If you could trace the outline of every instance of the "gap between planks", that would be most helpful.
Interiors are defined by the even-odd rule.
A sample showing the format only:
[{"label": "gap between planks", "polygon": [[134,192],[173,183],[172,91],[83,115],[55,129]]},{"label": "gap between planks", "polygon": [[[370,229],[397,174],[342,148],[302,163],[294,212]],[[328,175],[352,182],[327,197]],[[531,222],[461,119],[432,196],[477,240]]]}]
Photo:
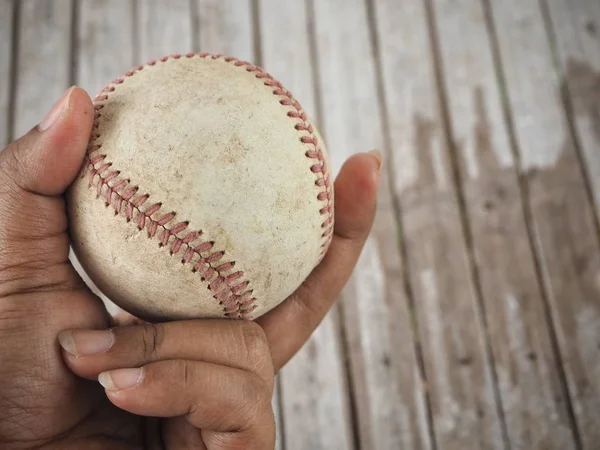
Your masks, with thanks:
[{"label": "gap between planks", "polygon": [[[546,174],[543,166],[540,170],[539,178],[532,169],[541,164],[533,146],[527,136],[519,135],[524,130],[518,128],[518,118],[513,110],[514,106],[511,97],[511,90],[520,87],[509,83],[502,59],[509,56],[502,54],[498,25],[494,21],[494,7],[489,0],[485,0],[486,16],[492,34],[494,50],[494,57],[503,91],[504,110],[521,187],[525,199],[524,206],[526,221],[536,265],[536,269],[543,295],[546,318],[550,326],[552,343],[557,358],[563,393],[568,411],[576,448],[587,448],[584,443],[587,438],[582,433],[571,387],[578,387],[575,379],[571,385],[568,377],[574,377],[573,368],[565,364],[566,358],[575,360],[578,355],[564,355],[562,345],[572,349],[575,337],[563,328],[572,320],[577,319],[573,315],[583,312],[573,310],[584,306],[579,300],[574,303],[573,309],[565,311],[561,315],[558,310],[565,298],[556,298],[557,294],[569,294],[577,296],[584,289],[588,288],[587,281],[581,274],[568,272],[574,267],[562,268],[560,258],[545,234],[556,231],[562,226],[569,226],[569,211],[564,204],[561,214],[566,216],[551,215],[549,200],[539,196],[554,185],[548,186],[551,180],[562,179],[561,191],[553,190],[558,194],[565,194],[565,201],[568,189],[579,195],[573,207],[581,207],[581,226],[585,228],[592,221],[595,235],[583,234],[581,239],[591,238],[593,246],[597,248],[597,223],[592,214],[588,214],[592,207],[585,184],[581,179],[583,169],[576,154],[573,131],[566,116],[565,106],[559,94],[557,103],[551,100],[548,116],[553,119],[567,119],[564,129],[566,142],[560,150],[564,153],[556,156],[556,161],[550,161]],[[567,257],[575,257],[581,250],[582,242],[569,242],[567,247],[562,251]],[[552,147],[556,142],[556,130],[552,130],[548,145]],[[541,61],[535,62],[542,65],[546,63],[543,59],[548,49],[544,47],[541,51]],[[529,1],[527,6],[536,11],[542,5]],[[555,66],[548,69],[548,77],[553,83]],[[541,20],[542,34],[548,39],[546,24]],[[567,238],[572,237],[569,233],[574,230],[564,230]],[[598,265],[597,256],[589,265]],[[554,173],[560,168],[564,169],[562,173]],[[562,333],[563,343],[559,338],[558,333]],[[539,113],[544,118],[545,110]],[[568,201],[573,200],[573,196],[569,196]],[[568,264],[572,265],[573,261],[569,260]],[[538,37],[534,34],[532,40]],[[504,30],[505,34],[511,30]],[[548,78],[544,82],[548,84]]]},{"label": "gap between planks", "polygon": [[445,87],[444,65],[442,61],[439,36],[435,19],[433,0],[424,0],[425,4],[427,23],[430,38],[433,63],[441,117],[446,141],[446,147],[450,153],[451,168],[460,215],[460,220],[469,261],[469,267],[475,291],[475,308],[477,317],[483,329],[481,334],[484,341],[486,363],[492,379],[493,392],[503,440],[505,449],[511,448],[498,380],[495,361],[489,337],[489,330],[483,297],[480,275],[474,256],[473,233],[468,215],[463,184],[458,161],[459,157],[456,147],[450,117],[451,113],[448,103],[448,94]]},{"label": "gap between planks", "polygon": [[[428,385],[427,375],[425,370],[424,353],[419,337],[419,324],[416,310],[414,294],[410,282],[410,265],[407,255],[407,249],[405,244],[402,217],[399,199],[393,185],[394,174],[392,165],[388,163],[385,167],[388,173],[388,185],[383,188],[389,190],[392,200],[393,216],[398,232],[398,239],[396,243],[403,265],[403,286],[408,304],[409,316],[409,322],[414,343],[414,350],[419,378],[424,386]],[[381,52],[376,32],[377,22],[376,18],[374,0],[365,0],[368,15],[370,40],[374,51],[375,67],[377,83],[377,92],[384,135],[384,151],[388,158],[392,151],[392,144],[388,106],[383,85],[383,76],[381,64]],[[426,427],[432,450],[437,450],[437,443],[433,425],[433,416],[429,392],[425,389],[423,393],[426,412]]]}]

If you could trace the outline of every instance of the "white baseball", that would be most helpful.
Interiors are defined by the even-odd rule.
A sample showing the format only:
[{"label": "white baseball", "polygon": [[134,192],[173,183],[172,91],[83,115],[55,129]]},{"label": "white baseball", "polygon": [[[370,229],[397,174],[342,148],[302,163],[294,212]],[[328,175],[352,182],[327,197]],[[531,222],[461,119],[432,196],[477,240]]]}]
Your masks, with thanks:
[{"label": "white baseball", "polygon": [[291,295],[321,260],[331,241],[333,226],[333,184],[324,142],[300,105],[282,85],[253,64],[218,55],[190,54],[166,57],[135,68],[106,87],[94,100],[96,117],[92,136],[81,172],[67,196],[73,249],[86,272],[98,287],[119,306],[137,316],[150,320],[219,317],[252,319],[263,315]]}]

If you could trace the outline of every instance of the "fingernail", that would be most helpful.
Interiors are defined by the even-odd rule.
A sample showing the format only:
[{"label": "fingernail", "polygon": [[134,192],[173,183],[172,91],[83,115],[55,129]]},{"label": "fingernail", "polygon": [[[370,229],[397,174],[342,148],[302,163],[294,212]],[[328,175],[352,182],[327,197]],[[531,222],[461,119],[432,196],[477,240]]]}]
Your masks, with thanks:
[{"label": "fingernail", "polygon": [[374,179],[377,186],[379,186],[381,177],[382,157],[382,152],[376,149],[369,152],[370,155],[376,160],[377,164],[377,169],[375,173],[374,174]]},{"label": "fingernail", "polygon": [[59,333],[58,338],[60,344],[63,349],[74,356],[87,356],[105,353],[114,344],[114,335],[111,330],[75,330],[71,331],[64,331]]},{"label": "fingernail", "polygon": [[380,169],[382,165],[382,155],[381,151],[376,149],[369,152],[369,154],[373,156],[376,160],[378,164],[378,169]]},{"label": "fingernail", "polygon": [[134,368],[130,369],[119,369],[101,373],[98,378],[99,383],[106,389],[112,391],[116,391],[134,387],[142,381],[143,377],[143,368]]},{"label": "fingernail", "polygon": [[39,130],[44,131],[48,129],[53,126],[68,108],[69,106],[70,95],[73,90],[73,87],[70,87],[54,105],[39,125]]}]

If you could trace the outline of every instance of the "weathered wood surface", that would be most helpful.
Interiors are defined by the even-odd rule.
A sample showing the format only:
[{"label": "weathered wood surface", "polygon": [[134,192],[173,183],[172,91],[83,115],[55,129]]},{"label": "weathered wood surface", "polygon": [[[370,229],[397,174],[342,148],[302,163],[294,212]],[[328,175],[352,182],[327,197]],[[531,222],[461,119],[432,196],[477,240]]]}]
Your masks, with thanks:
[{"label": "weathered wood surface", "polygon": [[[424,403],[424,388],[416,363],[414,342],[402,277],[403,269],[397,249],[397,230],[389,190],[389,179],[384,175],[376,222],[354,275],[343,294],[343,318],[347,337],[357,428],[358,447],[366,449],[429,448],[429,435]],[[368,15],[363,0],[319,0],[311,3],[311,16],[314,21],[314,37],[318,68],[318,83],[321,102],[323,131],[336,172],[345,159],[352,154],[376,148],[384,149],[384,131],[378,98],[376,67],[368,25]],[[391,164],[390,154],[388,150],[385,164]]]},{"label": "weathered wood surface", "polygon": [[134,65],[165,54],[204,51],[227,54],[261,64],[294,92],[319,125],[328,143],[335,173],[350,154],[375,148],[384,150],[386,164],[377,219],[356,271],[339,303],[300,353],[280,374],[273,403],[278,419],[278,450],[358,449],[577,449],[594,450],[600,441],[600,264],[598,224],[600,193],[600,2],[588,0],[321,0],[172,0],[0,0],[0,143],[35,126],[70,83],[77,83],[94,95],[102,86]]},{"label": "weathered wood surface", "polygon": [[10,116],[11,81],[12,81],[11,73],[12,67],[12,56],[13,13],[13,4],[12,0],[0,0],[0,149],[3,149],[9,138]]},{"label": "weathered wood surface", "polygon": [[[596,217],[600,218],[600,13],[600,2],[581,0],[547,0],[558,52],[561,85],[571,120],[596,207]],[[574,306],[576,330],[570,327],[564,331],[571,334],[574,330],[578,353],[571,359],[570,355],[571,348],[565,347],[567,363],[571,370],[570,385],[575,410],[585,448],[594,448],[600,441],[599,421],[600,417],[600,280],[598,273],[598,262],[595,257],[591,265],[583,264],[575,269],[578,274],[576,280],[578,294],[582,296],[580,303]],[[574,210],[572,220],[577,220],[577,214],[586,217],[587,209],[586,204],[583,211]],[[593,249],[584,250],[586,254],[592,254]],[[583,247],[586,243],[585,239],[579,245]],[[590,227],[589,217],[585,226]],[[585,261],[585,255],[579,260]]]},{"label": "weathered wood surface", "polygon": [[130,0],[111,0],[99,2],[94,0],[80,0],[78,5],[79,13],[77,18],[76,67],[76,79],[78,84],[89,92],[90,96],[94,97],[106,85],[136,64],[136,57],[134,48],[135,30],[133,23],[134,2]]},{"label": "weathered wood surface", "polygon": [[495,449],[504,448],[502,433],[503,426],[495,394],[495,389],[472,270],[454,178],[452,162],[441,111],[431,50],[431,38],[428,32],[426,4],[419,0],[406,0],[399,8],[397,2],[389,0],[375,1],[376,24],[380,45],[380,56],[383,78],[383,90],[390,129],[395,192],[398,199],[412,292],[416,311],[431,404],[434,432],[438,447],[444,449],[484,448]]},{"label": "weathered wood surface", "polygon": [[561,96],[561,81],[555,67],[539,1],[508,0],[491,3],[501,62],[520,162],[520,168],[527,190],[527,205],[531,218],[534,242],[540,265],[562,363],[559,369],[564,369],[570,396],[557,396],[556,400],[564,403],[573,410],[577,426],[575,430],[584,448],[597,448],[600,438],[600,349],[598,345],[600,334],[600,257],[595,216],[586,188],[574,138]]},{"label": "weathered wood surface", "polygon": [[[341,341],[339,315],[337,310],[328,315],[303,349],[282,371],[280,377],[282,401],[283,422],[286,450],[314,449],[332,450],[352,448],[352,421],[350,415],[346,367],[343,356],[343,345]],[[307,5],[303,2],[282,2],[278,0],[262,0],[258,14],[262,28],[260,45],[262,60],[257,62],[263,66],[292,92],[315,121],[319,124],[318,105],[315,81],[313,76],[314,64],[311,49]]]},{"label": "weathered wood surface", "polygon": [[578,141],[595,201],[596,212],[600,211],[600,2],[589,0],[547,0],[550,21],[557,47],[561,86],[572,115]]},{"label": "weathered wood surface", "polygon": [[19,29],[19,38],[17,56],[17,78],[14,87],[15,101],[13,115],[13,136],[17,137],[24,134],[40,122],[46,113],[69,86],[71,75],[72,48],[71,37],[71,25],[73,10],[72,0],[51,0],[42,2],[35,0],[23,0],[15,3],[20,8]]},{"label": "weathered wood surface", "polygon": [[272,405],[274,413],[276,424],[276,441],[275,450],[284,450],[284,438],[282,425],[283,417],[281,408],[280,391],[280,382],[276,380],[274,393],[272,401]]},{"label": "weathered wood surface", "polygon": [[256,57],[255,53],[254,28],[252,4],[254,0],[196,0],[195,4],[197,16],[196,20],[198,28],[198,38],[197,43],[202,52],[207,52],[228,55],[244,60],[253,61]]},{"label": "weathered wood surface", "polygon": [[137,31],[137,46],[138,52],[136,64],[142,64],[150,60],[173,54],[185,54],[192,51],[196,48],[193,26],[194,22],[194,16],[190,8],[190,0],[171,0],[167,3],[163,0],[144,0],[137,3],[137,11],[138,21],[135,27]]},{"label": "weathered wood surface", "polygon": [[575,446],[567,409],[564,402],[564,380],[553,368],[558,363],[551,339],[551,326],[546,319],[544,299],[540,287],[526,222],[509,132],[504,119],[501,94],[496,78],[491,44],[486,26],[484,8],[479,0],[434,0],[440,57],[443,63],[440,72],[442,78],[449,121],[449,130],[460,173],[477,272],[504,419],[510,448],[525,449],[571,449]]}]

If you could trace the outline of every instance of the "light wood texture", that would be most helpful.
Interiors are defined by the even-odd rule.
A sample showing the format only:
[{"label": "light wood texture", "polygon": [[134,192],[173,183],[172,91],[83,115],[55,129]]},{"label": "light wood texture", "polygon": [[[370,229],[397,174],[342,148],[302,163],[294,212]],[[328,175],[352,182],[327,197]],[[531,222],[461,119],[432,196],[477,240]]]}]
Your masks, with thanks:
[{"label": "light wood texture", "polygon": [[[355,400],[359,446],[364,449],[425,449],[430,447],[423,386],[416,363],[414,338],[411,333],[411,323],[402,281],[402,266],[396,244],[396,227],[390,194],[388,190],[389,180],[384,172],[378,211],[372,234],[367,243],[354,275],[343,293],[343,315],[348,343],[353,393]],[[368,28],[368,19],[364,1],[356,0],[319,0],[313,2],[309,14],[314,21],[316,52],[318,56],[319,90],[321,96],[323,129],[336,173],[345,159],[353,153],[384,147],[384,135],[378,100],[376,69]]]},{"label": "light wood texture", "polygon": [[589,0],[546,0],[556,41],[561,72],[561,87],[567,92],[571,105],[579,144],[583,154],[585,166],[592,189],[596,207],[596,215],[600,210],[600,2]]},{"label": "light wood texture", "polygon": [[276,376],[275,381],[275,389],[272,401],[272,405],[276,423],[276,441],[275,450],[284,450],[284,438],[282,426],[282,413],[280,405],[280,398],[279,391],[280,377]]},{"label": "light wood texture", "polygon": [[484,11],[480,0],[435,0],[435,5],[440,51],[443,62],[443,76],[453,139],[457,154],[480,284],[503,410],[510,447],[518,449],[565,450],[575,446],[567,409],[564,402],[564,382],[555,369],[557,360],[550,337],[550,325],[547,321],[530,241],[524,217],[522,200],[495,72],[492,49],[485,23]]},{"label": "light wood texture", "polygon": [[197,23],[199,28],[198,41],[200,51],[226,55],[253,62],[256,56],[254,47],[253,28],[252,0],[196,0],[198,17]]},{"label": "light wood texture", "polygon": [[3,149],[9,138],[9,124],[11,85],[12,51],[13,15],[13,0],[0,0],[0,149]]},{"label": "light wood texture", "polygon": [[341,357],[341,347],[339,339],[339,314],[335,308],[302,349],[280,373],[284,433],[286,450],[321,449],[343,450],[355,448],[351,431],[352,425],[348,400],[349,390],[344,378],[345,373]]},{"label": "light wood texture", "polygon": [[134,54],[134,36],[133,9],[134,5],[132,0],[109,0],[100,2],[93,0],[80,0],[77,33],[77,71],[76,75],[77,83],[89,92],[93,98],[103,87],[138,63]]},{"label": "light wood texture", "polygon": [[405,0],[401,6],[390,0],[377,0],[375,4],[376,27],[381,50],[384,96],[389,117],[395,187],[399,202],[407,251],[407,261],[423,350],[436,439],[439,448],[456,450],[466,448],[503,449],[502,426],[498,411],[478,302],[461,221],[461,216],[453,178],[452,164],[440,110],[424,3],[419,0]]},{"label": "light wood texture", "polygon": [[138,11],[137,38],[139,53],[138,58],[140,63],[144,63],[149,60],[176,53],[183,54],[193,51],[194,47],[194,37],[192,31],[193,15],[190,0],[170,0],[168,3],[162,0],[138,0]]},{"label": "light wood texture", "polygon": [[71,58],[71,38],[72,0],[50,0],[42,2],[35,0],[21,0],[19,4],[20,12],[17,77],[15,89],[15,104],[13,137],[20,137],[41,121],[46,113],[69,86]]},{"label": "light wood texture", "polygon": [[537,253],[539,257],[570,393],[570,397],[584,448],[594,449],[600,441],[600,364],[598,346],[600,339],[600,254],[598,250],[598,237],[593,214],[561,100],[559,77],[555,71],[539,1],[508,0],[491,3],[502,63],[523,173],[529,190],[529,203]]},{"label": "light wood texture", "polygon": [[[333,311],[325,319],[306,345],[281,372],[280,379],[283,404],[285,445],[286,450],[320,449],[329,450],[352,448],[351,419],[349,415],[349,394],[340,338],[338,311]],[[262,29],[261,42],[263,59],[261,63],[266,70],[282,82],[295,96],[318,124],[317,106],[310,47],[307,7],[303,1],[285,2],[278,0],[261,0],[259,14]]]}]

